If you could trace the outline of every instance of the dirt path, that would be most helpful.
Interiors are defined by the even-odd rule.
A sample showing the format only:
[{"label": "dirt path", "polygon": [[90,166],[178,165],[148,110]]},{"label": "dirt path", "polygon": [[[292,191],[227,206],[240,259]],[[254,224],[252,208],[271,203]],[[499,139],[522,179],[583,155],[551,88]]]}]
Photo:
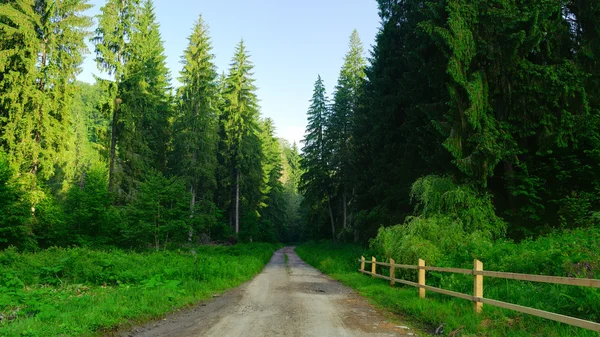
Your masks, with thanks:
[{"label": "dirt path", "polygon": [[[404,326],[392,323],[378,310],[374,308],[352,290],[331,279],[305,263],[297,256],[292,246],[277,251],[265,269],[251,281],[240,287],[182,314],[177,314],[164,320],[122,334],[121,336],[142,337],[262,337],[296,336],[342,337],[417,336],[416,332]],[[288,263],[284,261],[288,255]]]}]

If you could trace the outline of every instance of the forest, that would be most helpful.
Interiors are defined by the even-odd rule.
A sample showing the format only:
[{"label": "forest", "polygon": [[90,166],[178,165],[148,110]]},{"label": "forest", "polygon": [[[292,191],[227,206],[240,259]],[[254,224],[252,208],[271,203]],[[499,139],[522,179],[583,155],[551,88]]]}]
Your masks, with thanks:
[{"label": "forest", "polygon": [[[600,6],[589,0],[504,1],[498,0],[377,0],[380,22],[374,45],[365,49],[357,31],[349,32],[348,49],[333,92],[328,93],[317,68],[308,108],[306,134],[298,145],[277,137],[275,121],[261,115],[251,50],[242,39],[236,47],[228,70],[218,73],[209,27],[201,15],[190,29],[187,48],[181,51],[181,68],[174,74],[167,68],[164,42],[152,0],[106,0],[95,20],[88,16],[89,0],[0,0],[0,266],[12,272],[0,275],[0,298],[15,302],[0,312],[36,308],[14,316],[25,317],[46,312],[36,307],[47,293],[43,285],[65,286],[62,281],[87,283],[100,294],[108,283],[116,292],[126,279],[138,290],[159,285],[172,292],[181,305],[203,297],[182,295],[176,284],[162,278],[169,272],[133,276],[135,267],[126,261],[173,263],[186,270],[186,290],[199,293],[205,288],[195,283],[197,257],[181,250],[194,247],[218,269],[230,254],[252,260],[253,271],[226,270],[238,283],[218,284],[219,289],[235,286],[260,271],[279,242],[311,242],[299,250],[305,258],[319,265],[318,253],[340,258],[367,247],[375,254],[407,264],[424,257],[434,265],[458,267],[484,257],[499,270],[569,276],[600,277],[598,246],[600,213]],[[573,293],[558,306],[585,319],[598,320],[597,292]],[[92,57],[104,75],[91,84],[77,81],[84,57]],[[29,282],[40,287],[26,296],[18,292]],[[115,264],[121,264],[133,274],[111,274]],[[331,243],[356,243],[345,251]],[[523,254],[540,263],[535,265],[519,260]],[[585,309],[572,298],[586,296]],[[113,321],[98,323],[100,328],[114,326]],[[346,260],[348,274],[356,271]]]},{"label": "forest", "polygon": [[[437,221],[460,222],[468,231],[483,230],[491,237],[507,237],[518,240],[544,235],[560,229],[588,228],[597,224],[600,216],[600,171],[599,104],[600,10],[593,2],[581,0],[562,0],[518,2],[462,0],[424,2],[417,0],[379,0],[380,25],[374,46],[367,58],[356,31],[350,38],[349,48],[334,91],[329,98],[319,77],[315,84],[301,164],[303,170],[300,187],[308,207],[310,234],[345,241],[365,241],[376,236],[380,226],[413,223],[437,216]],[[482,221],[468,220],[468,215]]]},{"label": "forest", "polygon": [[[296,187],[299,174],[299,152],[296,145],[275,137],[275,126],[272,120],[261,118],[253,75],[253,65],[249,51],[242,40],[237,46],[227,73],[217,74],[207,23],[200,17],[191,31],[178,76],[181,87],[173,87],[171,75],[165,64],[165,51],[152,1],[108,1],[101,9],[96,29],[92,31],[92,19],[84,14],[91,6],[84,0],[62,1],[18,1],[0,1],[0,195],[0,247],[13,246],[27,250],[56,246],[84,246],[164,249],[168,247],[192,243],[290,240],[297,237],[299,197]],[[109,79],[98,78],[94,85],[76,81],[89,39],[96,48],[92,52],[98,67]]]}]

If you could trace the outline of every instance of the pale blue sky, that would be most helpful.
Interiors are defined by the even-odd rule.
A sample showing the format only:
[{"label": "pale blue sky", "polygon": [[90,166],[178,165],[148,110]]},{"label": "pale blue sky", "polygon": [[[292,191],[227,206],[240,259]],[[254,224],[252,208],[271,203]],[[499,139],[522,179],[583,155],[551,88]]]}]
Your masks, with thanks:
[{"label": "pale blue sky", "polygon": [[[272,118],[275,122],[278,135],[289,140],[299,142],[303,137],[306,121],[306,114],[317,74],[321,74],[330,95],[336,82],[344,56],[348,49],[348,40],[353,29],[357,29],[365,47],[365,55],[371,49],[379,24],[376,0],[245,0],[155,0],[156,11],[167,56],[167,64],[173,78],[177,78],[181,67],[180,58],[187,45],[187,39],[196,20],[202,14],[205,22],[209,25],[216,62],[220,72],[227,70],[236,45],[243,37],[255,66],[255,75],[262,116]],[[94,82],[92,74],[99,74],[91,54],[87,56],[80,79],[87,82]],[[96,15],[106,0],[90,0],[95,7],[89,14]]]}]

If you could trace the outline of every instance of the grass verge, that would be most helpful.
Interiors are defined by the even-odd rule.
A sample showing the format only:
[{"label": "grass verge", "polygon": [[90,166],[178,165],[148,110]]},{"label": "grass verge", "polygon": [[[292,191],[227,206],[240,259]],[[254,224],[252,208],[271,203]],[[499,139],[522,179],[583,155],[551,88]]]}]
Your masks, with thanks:
[{"label": "grass verge", "polygon": [[[400,286],[390,287],[387,281],[364,276],[358,273],[360,256],[370,257],[373,253],[356,245],[333,245],[329,243],[311,243],[298,246],[295,251],[304,261],[346,285],[351,287],[377,305],[421,323],[434,329],[444,323],[444,335],[449,336],[530,337],[534,336],[547,337],[599,337],[599,333],[499,308],[485,305],[483,315],[473,314],[472,302],[429,292],[426,299],[419,299],[416,288]],[[542,303],[546,302],[547,293],[542,292],[536,293],[512,294],[516,297],[522,297],[528,301]],[[486,288],[486,294],[502,293],[506,290],[500,291],[489,286]],[[469,281],[456,279],[456,283]],[[511,284],[506,283],[506,288],[510,288]]]},{"label": "grass verge", "polygon": [[194,254],[187,251],[175,251],[136,253],[118,250],[98,251],[82,248],[65,249],[55,248],[36,253],[19,253],[11,249],[0,252],[0,337],[95,336],[125,326],[155,319],[175,310],[198,302],[247,281],[260,272],[278,246],[269,244],[241,244],[229,247],[209,246],[196,247]]}]

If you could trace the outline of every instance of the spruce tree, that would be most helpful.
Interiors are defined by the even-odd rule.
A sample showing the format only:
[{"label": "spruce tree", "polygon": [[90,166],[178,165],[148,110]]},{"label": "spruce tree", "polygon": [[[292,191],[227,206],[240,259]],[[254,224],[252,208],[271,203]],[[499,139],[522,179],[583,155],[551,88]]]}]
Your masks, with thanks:
[{"label": "spruce tree", "polygon": [[144,179],[143,174],[151,169],[166,173],[167,158],[167,151],[170,141],[170,119],[171,115],[170,78],[169,72],[166,66],[166,57],[157,22],[152,1],[148,0],[143,3],[143,7],[138,11],[128,46],[128,59],[124,69],[124,74],[119,89],[119,95],[122,100],[120,108],[122,127],[118,134],[119,153],[117,154],[122,172],[120,187],[123,192],[131,197],[137,189],[137,185]]},{"label": "spruce tree", "polygon": [[120,90],[120,85],[124,78],[126,65],[129,57],[129,42],[132,36],[140,0],[109,0],[101,9],[101,13],[98,17],[98,26],[92,41],[95,45],[96,61],[98,68],[115,77],[113,81],[104,83],[107,94],[106,106],[111,116],[111,132],[109,158],[109,189],[115,193],[117,161],[117,149],[118,137],[122,122],[120,114],[120,106],[122,102]]},{"label": "spruce tree", "polygon": [[282,156],[279,143],[275,136],[275,128],[272,120],[268,118],[260,121],[260,139],[262,147],[262,169],[261,198],[260,213],[261,217],[259,238],[265,241],[278,241],[282,238],[283,226],[286,221],[286,208],[283,196],[283,185],[281,181],[283,167]]},{"label": "spruce tree", "polygon": [[31,175],[28,184],[35,185],[35,179],[47,180],[54,176],[56,166],[68,169],[70,111],[74,87],[73,83],[82,61],[82,53],[85,49],[84,39],[91,21],[81,13],[90,7],[85,0],[72,1],[64,3],[53,0],[41,1],[31,1],[21,0],[0,5],[0,45],[2,49],[0,56],[0,93],[2,105],[3,117],[0,121],[2,129],[2,143],[9,154],[10,162],[19,174]]},{"label": "spruce tree", "polygon": [[240,205],[242,197],[246,208],[245,213],[250,215],[256,212],[260,196],[260,183],[262,176],[260,164],[261,160],[258,119],[259,115],[258,101],[252,72],[253,66],[242,40],[237,47],[230,68],[229,73],[225,81],[223,94],[225,105],[220,119],[221,121],[223,149],[223,163],[227,171],[227,181],[224,186],[231,191],[231,202],[229,203],[230,223],[235,230],[236,235],[240,232],[239,226],[240,218]]},{"label": "spruce tree", "polygon": [[[349,230],[348,207],[350,201],[354,196],[355,180],[353,168],[353,141],[352,136],[355,116],[362,93],[362,89],[365,76],[365,70],[366,61],[363,56],[364,52],[358,33],[355,29],[350,38],[349,47],[350,49],[346,55],[344,61],[334,93],[331,116],[328,120],[325,137],[328,145],[332,150],[331,164],[334,170],[334,177],[336,185],[335,193],[341,202],[342,225],[345,230]],[[355,230],[355,240],[359,237]]]},{"label": "spruce tree", "polygon": [[[216,188],[216,176],[218,129],[218,120],[220,100],[218,88],[216,67],[213,62],[214,58],[207,26],[200,16],[189,39],[189,44],[182,57],[183,69],[180,73],[180,81],[182,85],[178,93],[179,102],[174,127],[174,138],[173,171],[179,176],[185,179],[190,195],[190,217],[194,218],[198,203],[201,207],[199,211],[208,215],[214,207],[214,195]],[[190,240],[194,230],[190,230]]]},{"label": "spruce tree", "polygon": [[331,229],[332,239],[334,243],[336,240],[336,231],[331,199],[332,189],[332,183],[330,169],[328,159],[329,155],[325,140],[325,136],[327,121],[329,114],[329,106],[324,85],[320,75],[315,83],[311,104],[307,113],[308,122],[305,134],[303,152],[300,164],[301,168],[304,172],[301,177],[299,189],[305,196],[305,202],[311,205],[311,209],[320,209],[322,202],[325,201]]}]

